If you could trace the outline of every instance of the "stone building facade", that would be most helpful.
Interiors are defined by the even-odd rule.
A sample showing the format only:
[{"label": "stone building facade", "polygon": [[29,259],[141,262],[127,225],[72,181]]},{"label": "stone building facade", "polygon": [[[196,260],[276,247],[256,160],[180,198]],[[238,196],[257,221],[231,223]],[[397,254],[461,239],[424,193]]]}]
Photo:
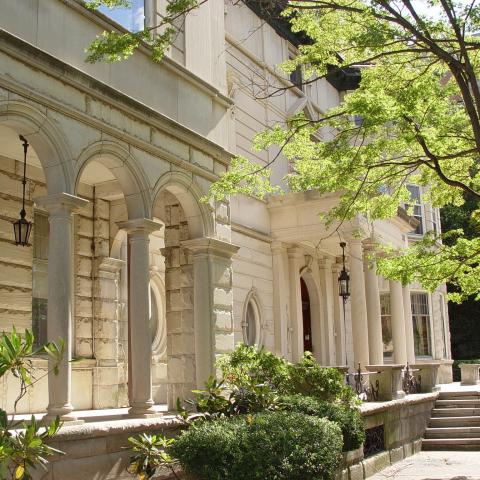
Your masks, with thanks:
[{"label": "stone building facade", "polygon": [[[275,150],[251,152],[253,135],[301,110],[314,119],[341,100],[344,91],[322,79],[302,90],[275,67],[295,53],[295,42],[284,32],[261,19],[250,7],[227,0],[210,0],[179,23],[176,39],[164,61],[154,64],[145,46],[126,61],[112,64],[86,64],[84,49],[101,31],[155,24],[165,7],[165,0],[134,0],[131,11],[104,14],[87,10],[80,0],[0,0],[0,281],[0,328],[4,330],[32,328],[39,340],[65,339],[66,353],[58,376],[51,374],[46,358],[34,358],[39,380],[19,405],[18,412],[43,412],[75,421],[75,411],[128,406],[135,416],[154,413],[153,403],[174,407],[175,399],[183,396],[213,373],[215,357],[232,350],[239,341],[263,346],[294,361],[310,349],[322,365],[377,365],[386,362],[402,363],[440,362],[442,382],[451,380],[450,344],[444,286],[431,295],[416,285],[404,286],[378,278],[366,258],[376,242],[387,243],[400,250],[427,229],[440,228],[438,211],[419,202],[414,212],[422,229],[414,233],[406,215],[369,225],[362,217],[341,226],[338,233],[347,244],[347,265],[351,279],[351,296],[344,315],[337,282],[341,264],[339,237],[326,229],[317,215],[335,205],[337,195],[320,196],[314,192],[290,193],[263,201],[237,196],[225,202],[202,202],[210,184],[227,169],[232,155],[241,154],[264,164],[278,155]],[[34,224],[29,246],[14,245],[12,224],[21,208],[22,150],[19,134],[30,142],[27,160],[27,216]],[[259,101],[255,90],[262,82],[292,87],[282,95]],[[1,382],[0,406],[11,410],[16,393],[15,380],[8,377]],[[273,166],[273,180],[280,184],[289,167],[281,155]]]}]

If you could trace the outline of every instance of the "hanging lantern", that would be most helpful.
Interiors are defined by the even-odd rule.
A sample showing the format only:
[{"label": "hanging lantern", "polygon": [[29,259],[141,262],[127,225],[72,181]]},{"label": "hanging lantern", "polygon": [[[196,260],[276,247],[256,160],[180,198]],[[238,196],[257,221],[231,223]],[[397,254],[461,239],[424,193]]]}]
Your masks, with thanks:
[{"label": "hanging lantern", "polygon": [[342,249],[342,269],[338,278],[339,290],[339,295],[344,299],[344,303],[350,295],[349,286],[350,277],[346,269],[345,262],[345,251],[346,243],[341,241],[340,246]]},{"label": "hanging lantern", "polygon": [[16,245],[20,245],[25,246],[28,244],[30,233],[31,233],[32,223],[26,220],[25,201],[26,177],[26,163],[27,153],[29,145],[26,139],[20,134],[20,139],[23,143],[24,157],[24,163],[23,178],[22,182],[23,186],[22,207],[19,220],[13,223],[14,232],[15,240]]}]

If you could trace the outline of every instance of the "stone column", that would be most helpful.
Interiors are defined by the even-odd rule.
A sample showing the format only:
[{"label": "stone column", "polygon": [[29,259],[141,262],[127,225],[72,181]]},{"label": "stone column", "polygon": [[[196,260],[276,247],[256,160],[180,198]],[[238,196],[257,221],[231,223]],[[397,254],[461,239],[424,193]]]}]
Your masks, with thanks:
[{"label": "stone column", "polygon": [[323,309],[324,329],[322,336],[324,340],[324,360],[326,365],[335,365],[336,361],[335,349],[334,326],[334,302],[336,299],[334,296],[334,289],[332,281],[332,261],[328,258],[318,260],[320,279],[320,285],[323,303],[319,307]]},{"label": "stone column", "polygon": [[414,342],[413,323],[412,316],[411,303],[410,286],[402,287],[403,302],[405,322],[405,332],[406,344],[407,360],[410,365],[414,364],[416,360]]},{"label": "stone column", "polygon": [[161,224],[148,219],[139,218],[118,223],[119,228],[126,230],[128,234],[129,252],[129,297],[130,365],[131,369],[130,388],[130,407],[129,411],[131,415],[144,417],[157,414],[153,407],[151,373],[151,346],[152,342],[149,324],[149,311],[150,307],[149,292],[150,287],[149,246],[149,236],[152,232],[161,228]]},{"label": "stone column", "polygon": [[193,260],[194,294],[194,314],[196,379],[197,387],[202,387],[210,375],[214,374],[214,364],[217,357],[234,349],[232,275],[231,260],[233,255],[237,252],[239,247],[220,240],[205,237],[185,241],[180,244],[191,253]]},{"label": "stone column", "polygon": [[365,281],[363,269],[363,254],[361,241],[357,239],[352,239],[349,243],[349,258],[348,258],[350,269],[351,313],[354,356],[355,365],[361,364],[362,368],[370,363],[369,359],[368,326],[366,300]]},{"label": "stone column", "polygon": [[405,365],[407,362],[407,356],[405,332],[405,317],[404,310],[402,286],[400,282],[389,280],[390,291],[392,334],[393,347],[394,351],[394,363]]},{"label": "stone column", "polygon": [[300,272],[300,268],[302,267],[303,251],[300,247],[292,247],[287,250],[289,263],[289,283],[290,305],[290,316],[292,328],[292,362],[298,362],[303,355],[304,351],[303,324],[303,319],[301,295]]},{"label": "stone column", "polygon": [[376,274],[376,264],[372,256],[374,252],[374,247],[370,244],[365,244],[365,280],[366,298],[368,325],[369,343],[369,356],[370,364],[379,365],[383,365],[383,344],[382,335],[381,314],[380,297],[378,285],[378,278]]},{"label": "stone column", "polygon": [[332,268],[333,303],[334,329],[335,341],[336,365],[341,366],[345,366],[349,364],[346,357],[345,340],[345,320],[343,316],[343,299],[339,296],[338,279],[342,266],[338,263],[333,263]]},{"label": "stone column", "polygon": [[287,301],[288,295],[288,288],[286,284],[287,276],[284,266],[284,255],[286,255],[286,251],[282,243],[277,241],[271,243],[272,257],[273,283],[273,304],[274,320],[275,354],[286,358],[288,354],[288,320],[287,311],[288,305]]},{"label": "stone column", "polygon": [[48,211],[50,227],[49,241],[48,280],[48,298],[47,329],[48,341],[64,340],[64,354],[59,366],[57,376],[53,372],[53,361],[49,358],[49,370],[48,381],[49,401],[47,409],[46,419],[50,420],[59,415],[62,422],[76,421],[71,402],[71,372],[72,346],[72,330],[74,283],[73,272],[73,213],[87,205],[88,201],[78,197],[63,193],[38,198],[35,203]]}]

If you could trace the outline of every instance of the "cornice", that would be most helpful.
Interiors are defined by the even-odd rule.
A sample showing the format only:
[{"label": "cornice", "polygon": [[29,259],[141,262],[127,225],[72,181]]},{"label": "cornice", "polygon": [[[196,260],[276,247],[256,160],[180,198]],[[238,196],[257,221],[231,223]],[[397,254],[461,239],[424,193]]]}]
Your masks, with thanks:
[{"label": "cornice", "polygon": [[[176,74],[207,93],[210,97],[219,103],[227,107],[233,106],[233,100],[224,94],[218,89],[177,62],[169,57],[165,56],[162,60],[161,64]],[[128,30],[107,16],[100,12],[87,9],[83,0],[60,0],[67,6],[73,9],[94,23],[106,30],[112,30],[112,27],[121,32],[128,32]],[[147,44],[142,43],[138,49],[138,52],[151,58],[152,54],[152,50]]]},{"label": "cornice", "polygon": [[[135,120],[155,128],[163,133],[207,154],[228,167],[233,154],[220,145],[204,137],[188,127],[134,99],[70,65],[65,63],[44,51],[0,28],[0,51],[30,67],[54,78],[92,97],[117,109]],[[187,163],[167,151],[151,145],[122,131],[52,98],[39,93],[5,77],[0,77],[0,85],[6,89],[27,97],[46,107],[93,126],[102,130],[117,138],[124,140],[129,137],[128,143],[136,143],[140,149],[147,150],[147,145],[162,152],[159,156],[173,163]],[[204,176],[207,171],[199,167],[195,173]],[[210,174],[211,179],[216,179],[216,175]]]}]

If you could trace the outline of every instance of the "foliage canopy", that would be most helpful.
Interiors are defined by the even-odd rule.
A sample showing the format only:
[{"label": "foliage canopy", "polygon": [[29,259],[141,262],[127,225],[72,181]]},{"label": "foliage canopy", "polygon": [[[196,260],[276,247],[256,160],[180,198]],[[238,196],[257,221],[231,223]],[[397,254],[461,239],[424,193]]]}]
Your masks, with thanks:
[{"label": "foliage canopy", "polygon": [[[346,94],[340,104],[324,113],[320,118],[307,118],[302,114],[259,134],[253,143],[256,149],[278,146],[291,165],[291,172],[285,180],[292,191],[316,190],[321,193],[340,192],[338,204],[324,217],[327,224],[344,221],[363,214],[370,222],[395,216],[399,205],[413,201],[406,187],[411,183],[425,186],[424,201],[436,208],[464,203],[464,193],[476,200],[480,200],[480,90],[478,79],[480,68],[480,7],[477,0],[428,0],[424,2],[377,0],[258,0],[258,4],[268,11],[282,10],[293,31],[308,39],[299,48],[299,55],[281,65],[286,74],[300,67],[306,84],[317,82],[330,75],[356,68],[362,72],[359,88]],[[466,238],[460,229],[444,240],[440,234],[431,234],[415,244],[403,255],[379,259],[380,274],[406,283],[416,280],[431,291],[445,281],[458,287],[451,297],[456,302],[480,291],[480,238]],[[142,40],[152,45],[154,59],[160,60],[173,34],[171,28],[175,19],[203,3],[196,0],[173,0],[160,26],[162,34],[153,36],[153,27],[137,34],[108,33],[91,44],[88,59],[114,61],[132,54]],[[268,166],[261,166],[239,157],[211,189],[211,196],[218,199],[236,193],[240,193],[262,197],[276,191],[270,183]],[[265,96],[279,95],[288,87],[270,87]],[[124,0],[98,1],[93,4],[121,4]],[[472,220],[478,224],[479,211],[472,212]]]}]

